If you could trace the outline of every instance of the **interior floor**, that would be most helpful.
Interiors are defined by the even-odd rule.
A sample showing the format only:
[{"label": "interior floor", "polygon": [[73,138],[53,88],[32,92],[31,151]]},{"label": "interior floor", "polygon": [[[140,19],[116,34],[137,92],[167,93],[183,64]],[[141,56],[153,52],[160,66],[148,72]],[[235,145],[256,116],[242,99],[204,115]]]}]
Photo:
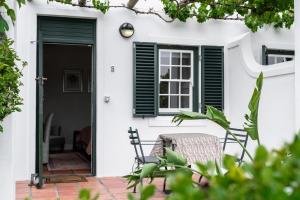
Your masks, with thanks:
[{"label": "interior floor", "polygon": [[44,111],[44,158],[43,165],[44,175],[69,174],[82,174],[91,175],[91,142],[92,138],[91,133],[91,79],[92,49],[90,46],[78,45],[44,44],[44,75],[47,79],[44,84],[44,99],[43,103]]}]

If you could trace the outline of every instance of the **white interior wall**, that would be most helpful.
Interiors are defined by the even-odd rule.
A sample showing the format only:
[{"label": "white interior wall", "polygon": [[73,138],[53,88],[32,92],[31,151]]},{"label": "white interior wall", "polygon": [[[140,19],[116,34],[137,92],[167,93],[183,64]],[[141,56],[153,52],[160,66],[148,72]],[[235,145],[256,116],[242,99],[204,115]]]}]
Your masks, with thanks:
[{"label": "white interior wall", "polygon": [[[221,21],[210,21],[201,25],[189,19],[187,23],[176,22],[169,25],[153,16],[137,16],[129,11],[121,10],[112,10],[105,15],[93,10],[62,5],[41,3],[40,1],[34,1],[17,12],[16,37],[16,48],[19,54],[23,59],[28,61],[29,65],[24,71],[24,81],[25,87],[21,90],[25,105],[22,112],[17,114],[14,118],[15,133],[9,140],[14,142],[16,147],[13,154],[16,162],[12,164],[16,180],[29,179],[30,174],[34,172],[35,160],[35,88],[36,60],[36,47],[37,15],[65,16],[97,19],[97,142],[97,176],[124,175],[130,171],[133,160],[134,152],[128,141],[127,128],[131,125],[140,129],[142,139],[155,139],[159,133],[180,132],[202,132],[222,136],[223,131],[214,125],[205,121],[189,122],[178,128],[170,124],[170,117],[160,117],[153,119],[132,119],[132,41],[152,41],[160,43],[165,43],[187,45],[223,45],[242,34],[249,31],[241,22]],[[293,95],[293,88],[290,84],[293,80],[293,75],[287,75],[279,78],[266,80],[261,108],[266,110],[260,117],[261,122],[267,120],[261,127],[266,133],[275,132],[276,140],[273,135],[269,143],[270,134],[265,134],[263,141],[267,141],[269,146],[278,145],[280,138],[284,138],[285,131],[292,132],[289,127],[289,120],[294,121],[290,116],[291,107],[286,112],[279,106],[293,104],[290,99]],[[229,69],[226,79],[225,110],[230,119],[239,123],[241,118],[232,115],[243,113],[250,94],[253,89],[254,81],[238,64],[239,52],[234,50],[226,53],[226,69]],[[293,37],[281,37],[281,31],[277,34],[272,34],[265,37],[263,31],[256,35],[252,43],[259,41],[276,41],[293,46]],[[124,22],[129,22],[133,24],[136,31],[134,36],[128,40],[124,39],[119,35],[118,28]],[[274,107],[278,112],[278,116],[288,113],[288,118],[279,119],[274,113]],[[111,102],[106,104],[102,101],[105,95],[111,96]],[[110,72],[110,68],[113,64],[116,69],[114,73]],[[292,89],[284,91],[283,87]],[[268,106],[269,101],[274,102]],[[288,31],[288,35],[294,34]],[[265,92],[269,88],[271,92]]]}]

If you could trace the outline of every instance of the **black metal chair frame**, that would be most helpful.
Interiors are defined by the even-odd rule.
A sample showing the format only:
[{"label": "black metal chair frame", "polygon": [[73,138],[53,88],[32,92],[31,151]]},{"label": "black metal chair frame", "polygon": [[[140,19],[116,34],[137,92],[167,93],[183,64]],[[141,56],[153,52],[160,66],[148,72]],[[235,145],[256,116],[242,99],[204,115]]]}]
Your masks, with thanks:
[{"label": "black metal chair frame", "polygon": [[[139,134],[137,129],[133,130],[132,127],[129,127],[129,130],[128,130],[130,142],[134,147],[135,153],[136,155],[135,159],[135,163],[137,163],[137,168],[140,168],[140,166],[145,164],[148,163],[159,163],[159,159],[156,158],[158,157],[152,156],[145,156],[143,149],[143,146],[151,145],[152,146],[158,145],[162,145],[162,142],[160,141],[148,140],[140,140]],[[136,187],[135,185],[133,192],[135,193],[136,191]],[[165,190],[165,182],[167,181],[164,181],[164,192]]]},{"label": "black metal chair frame", "polygon": [[[238,139],[240,143],[244,145],[244,147],[247,147],[248,139],[249,136],[248,135],[246,131],[242,129],[234,128],[229,128],[229,131]],[[227,146],[227,144],[233,143],[237,144],[238,143],[234,137],[230,134],[229,135],[228,130],[225,135],[225,137],[221,143],[223,143],[223,152],[224,152]],[[244,162],[245,150],[246,149],[242,149],[242,152],[240,156],[236,158],[238,159],[236,160],[239,166]]]},{"label": "black metal chair frame", "polygon": [[[229,128],[229,130],[239,141],[241,143],[246,147],[248,142],[248,134],[244,131],[246,130],[235,128]],[[221,138],[221,143],[223,143],[223,152],[225,151],[227,144],[232,143],[238,144],[238,143],[234,137],[227,131],[226,130],[225,138]],[[242,153],[241,153],[240,157],[237,157],[236,161],[238,164],[238,166],[242,166],[241,165],[244,161],[245,151],[246,150],[242,149]],[[203,177],[203,175],[201,175],[198,181],[200,183]]]}]

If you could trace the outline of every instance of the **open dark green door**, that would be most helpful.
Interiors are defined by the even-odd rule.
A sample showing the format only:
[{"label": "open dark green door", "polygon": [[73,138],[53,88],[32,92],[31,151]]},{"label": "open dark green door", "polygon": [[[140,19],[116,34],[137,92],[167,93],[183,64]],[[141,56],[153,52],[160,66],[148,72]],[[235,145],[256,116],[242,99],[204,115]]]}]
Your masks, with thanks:
[{"label": "open dark green door", "polygon": [[43,76],[43,52],[45,44],[57,44],[86,45],[92,47],[92,89],[91,96],[92,100],[91,104],[92,108],[92,125],[91,123],[92,131],[92,175],[96,175],[96,20],[90,19],[67,18],[59,17],[50,17],[42,16],[38,18],[38,33],[37,52],[38,56],[37,67],[37,78],[36,76],[37,83],[36,120],[36,175],[38,182],[36,187],[42,187],[43,183],[43,119],[44,121],[43,110],[44,91],[43,84],[45,80]]},{"label": "open dark green door", "polygon": [[38,46],[38,60],[37,75],[36,79],[37,95],[37,103],[36,107],[37,112],[36,129],[37,129],[36,150],[37,155],[36,156],[37,160],[36,165],[36,170],[38,181],[37,186],[38,188],[42,187],[43,183],[43,178],[42,180],[43,174],[43,109],[44,89],[43,84],[44,80],[43,73],[43,47],[44,45],[42,33],[40,31],[39,36],[39,40],[37,44]]}]

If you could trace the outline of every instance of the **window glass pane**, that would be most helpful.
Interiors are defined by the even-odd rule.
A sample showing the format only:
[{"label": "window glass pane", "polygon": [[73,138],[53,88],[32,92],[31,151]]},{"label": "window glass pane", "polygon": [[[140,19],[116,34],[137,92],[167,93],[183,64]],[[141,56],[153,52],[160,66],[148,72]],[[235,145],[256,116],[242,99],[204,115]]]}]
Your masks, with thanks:
[{"label": "window glass pane", "polygon": [[172,67],[171,75],[171,79],[180,79],[180,67]]},{"label": "window glass pane", "polygon": [[161,52],[160,53],[160,64],[165,65],[169,65],[170,63],[170,52],[163,51]]},{"label": "window glass pane", "polygon": [[190,67],[182,67],[182,79],[190,79],[191,69]]},{"label": "window glass pane", "polygon": [[160,83],[160,94],[168,94],[169,83],[165,81],[164,81]]},{"label": "window glass pane", "polygon": [[189,94],[190,84],[189,82],[182,82],[181,85],[181,94]]},{"label": "window glass pane", "polygon": [[191,54],[189,53],[183,53],[182,56],[182,65],[191,65]]},{"label": "window glass pane", "polygon": [[161,66],[161,68],[160,75],[161,79],[169,79],[170,77],[170,67],[165,66]]},{"label": "window glass pane", "polygon": [[284,62],[284,57],[277,57],[277,63],[281,63]]},{"label": "window glass pane", "polygon": [[181,96],[181,108],[189,108],[189,96]]},{"label": "window glass pane", "polygon": [[173,51],[172,56],[172,65],[180,65],[180,53],[174,53]]},{"label": "window glass pane", "polygon": [[294,58],[288,57],[286,57],[286,61],[292,61],[293,59]]},{"label": "window glass pane", "polygon": [[160,108],[168,108],[168,96],[160,96]]},{"label": "window glass pane", "polygon": [[179,96],[170,96],[170,108],[179,108]]},{"label": "window glass pane", "polygon": [[179,94],[179,82],[170,82],[170,94]]},{"label": "window glass pane", "polygon": [[268,63],[269,65],[274,64],[275,64],[275,57],[273,56],[269,56],[268,59]]}]

